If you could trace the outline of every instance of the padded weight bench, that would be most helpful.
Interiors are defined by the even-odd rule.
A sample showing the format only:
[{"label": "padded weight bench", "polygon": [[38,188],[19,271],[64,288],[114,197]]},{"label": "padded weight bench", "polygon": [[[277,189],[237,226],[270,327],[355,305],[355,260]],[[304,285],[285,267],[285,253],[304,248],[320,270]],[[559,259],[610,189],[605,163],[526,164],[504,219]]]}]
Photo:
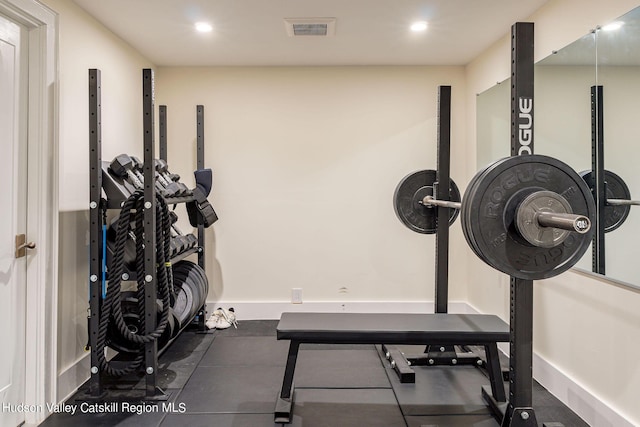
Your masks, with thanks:
[{"label": "padded weight bench", "polygon": [[451,345],[476,345],[485,347],[488,373],[493,397],[499,402],[505,402],[506,398],[498,356],[497,342],[509,342],[509,326],[495,315],[451,314],[395,314],[343,313],[283,313],[277,327],[277,340],[291,340],[282,387],[276,403],[275,423],[290,423],[294,399],[293,379],[300,344],[369,344],[424,345],[434,344]]}]

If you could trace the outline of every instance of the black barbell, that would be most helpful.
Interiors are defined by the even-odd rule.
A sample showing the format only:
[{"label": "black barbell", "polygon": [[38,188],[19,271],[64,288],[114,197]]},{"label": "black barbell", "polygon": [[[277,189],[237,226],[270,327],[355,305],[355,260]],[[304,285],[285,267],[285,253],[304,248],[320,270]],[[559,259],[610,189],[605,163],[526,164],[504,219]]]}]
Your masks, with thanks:
[{"label": "black barbell", "polygon": [[450,200],[438,200],[434,198],[434,186],[438,185],[435,171],[419,171],[406,176],[397,187],[394,194],[394,207],[399,219],[411,230],[427,234],[435,232],[437,223],[437,208],[450,208],[449,224],[460,214],[463,232],[470,247],[487,264],[514,277],[534,280],[552,277],[572,267],[582,256],[590,244],[592,233],[591,225],[595,216],[595,204],[589,188],[581,177],[566,164],[554,158],[538,155],[506,157],[484,168],[471,180],[461,202],[456,184],[450,179],[449,191]]}]

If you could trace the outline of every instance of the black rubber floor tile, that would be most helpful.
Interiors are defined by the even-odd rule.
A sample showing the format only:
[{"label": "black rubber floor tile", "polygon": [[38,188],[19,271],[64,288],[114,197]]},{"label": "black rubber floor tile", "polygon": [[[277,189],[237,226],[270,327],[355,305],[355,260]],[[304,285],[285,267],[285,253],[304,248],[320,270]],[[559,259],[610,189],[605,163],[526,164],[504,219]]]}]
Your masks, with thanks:
[{"label": "black rubber floor tile", "polygon": [[260,337],[231,337],[219,336],[204,355],[199,366],[203,367],[216,366],[285,366],[287,358],[289,343],[288,341],[278,341],[274,336]]},{"label": "black rubber floor tile", "polygon": [[368,350],[311,350],[311,345],[308,349],[299,351],[294,380],[296,388],[304,387],[313,388],[390,388],[391,385],[376,351],[372,348]]},{"label": "black rubber floor tile", "polygon": [[587,423],[550,393],[536,381],[534,381],[533,388],[533,406],[536,414],[536,418],[539,423],[548,422],[562,422],[567,427],[588,427]]},{"label": "black rubber floor tile", "polygon": [[[232,326],[229,328],[215,331],[216,336],[221,337],[255,336],[276,336],[276,328],[279,320],[238,320],[238,327],[237,329]],[[240,317],[241,313],[239,313]]]},{"label": "black rubber floor tile", "polygon": [[404,384],[400,382],[394,370],[389,368],[386,371],[401,407],[404,415],[448,415],[453,414],[460,415],[473,414],[477,415],[491,413],[482,397],[482,386],[490,384],[488,378],[482,374],[478,368],[467,366],[447,367],[435,366],[433,367],[414,367],[416,380],[414,384]]},{"label": "black rubber floor tile", "polygon": [[285,367],[269,366],[216,366],[214,367],[198,367],[178,397],[178,401],[186,404],[188,413],[273,413],[277,395],[280,390]]},{"label": "black rubber floor tile", "polygon": [[332,427],[336,426],[343,427],[400,427],[406,425],[392,390],[385,389],[296,389],[291,426],[296,427]]},{"label": "black rubber floor tile", "polygon": [[486,414],[484,415],[459,415],[437,416],[409,416],[405,417],[408,427],[459,427],[499,427],[500,425],[494,418],[492,415]]},{"label": "black rubber floor tile", "polygon": [[47,427],[103,427],[138,427],[142,426],[149,427],[159,426],[162,420],[168,413],[179,409],[177,398],[180,390],[166,390],[170,398],[164,402],[108,402],[104,401],[92,402],[69,400],[68,405],[77,405],[75,413],[69,411],[55,414],[47,418],[40,426]]},{"label": "black rubber floor tile", "polygon": [[187,356],[194,351],[206,351],[213,342],[216,335],[214,331],[202,333],[189,329],[182,332],[166,350],[161,357],[174,360],[178,360]]},{"label": "black rubber floor tile", "polygon": [[193,427],[278,427],[282,424],[275,424],[273,414],[267,414],[175,414],[167,415],[161,425],[161,427],[174,427],[178,426]]},{"label": "black rubber floor tile", "polygon": [[308,350],[306,349],[315,350],[375,350],[376,346],[371,344],[311,344],[303,343],[299,346],[301,350]]}]

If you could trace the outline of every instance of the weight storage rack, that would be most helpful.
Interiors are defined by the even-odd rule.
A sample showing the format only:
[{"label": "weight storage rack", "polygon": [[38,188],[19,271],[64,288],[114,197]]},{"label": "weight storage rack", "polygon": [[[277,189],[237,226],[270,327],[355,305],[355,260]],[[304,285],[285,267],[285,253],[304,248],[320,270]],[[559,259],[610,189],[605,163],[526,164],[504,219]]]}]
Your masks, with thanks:
[{"label": "weight storage rack", "polygon": [[[106,373],[101,371],[98,356],[98,339],[103,295],[110,278],[109,273],[104,219],[108,210],[121,209],[128,190],[107,172],[110,163],[102,161],[101,106],[101,70],[89,69],[89,137],[90,159],[90,230],[89,301],[88,330],[91,355],[91,370],[86,399],[95,400],[104,398],[107,394],[104,387]],[[144,223],[144,299],[145,330],[141,333],[149,334],[157,328],[156,309],[157,288],[156,265],[156,201],[154,153],[154,75],[152,69],[142,69],[143,92],[143,129]],[[157,372],[159,351],[156,339],[143,345],[144,357],[143,367],[145,382],[144,396],[133,390],[118,394],[118,399],[145,400],[167,400],[169,396],[157,386]],[[175,263],[198,252],[198,265],[204,269],[204,226],[198,226],[198,244],[172,258],[170,262]],[[197,105],[197,163],[199,169],[204,167],[204,106]],[[167,155],[166,122],[166,106],[160,106],[160,158],[166,161]],[[204,331],[206,304],[202,304],[188,324],[197,316],[199,330]],[[192,195],[187,197],[165,198],[167,206],[193,201]],[[126,366],[129,361],[116,355],[109,363],[117,368]],[[136,280],[136,271],[128,271],[123,274],[123,280]],[[117,194],[124,194],[122,200]]]}]

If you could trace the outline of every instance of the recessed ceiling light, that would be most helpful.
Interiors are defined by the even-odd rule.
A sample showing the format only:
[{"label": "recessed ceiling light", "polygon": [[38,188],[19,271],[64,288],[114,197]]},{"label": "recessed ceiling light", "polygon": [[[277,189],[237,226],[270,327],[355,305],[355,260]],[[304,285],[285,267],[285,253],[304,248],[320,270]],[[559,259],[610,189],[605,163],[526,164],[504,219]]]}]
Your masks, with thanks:
[{"label": "recessed ceiling light", "polygon": [[619,29],[623,26],[624,22],[620,21],[616,21],[602,27],[602,30],[605,31],[613,31]]},{"label": "recessed ceiling light", "polygon": [[196,30],[199,32],[211,32],[212,30],[212,25],[206,22],[197,22],[195,25]]},{"label": "recessed ceiling light", "polygon": [[410,27],[411,31],[416,32],[426,31],[428,25],[427,22],[423,21],[417,21],[419,22],[414,22]]}]

